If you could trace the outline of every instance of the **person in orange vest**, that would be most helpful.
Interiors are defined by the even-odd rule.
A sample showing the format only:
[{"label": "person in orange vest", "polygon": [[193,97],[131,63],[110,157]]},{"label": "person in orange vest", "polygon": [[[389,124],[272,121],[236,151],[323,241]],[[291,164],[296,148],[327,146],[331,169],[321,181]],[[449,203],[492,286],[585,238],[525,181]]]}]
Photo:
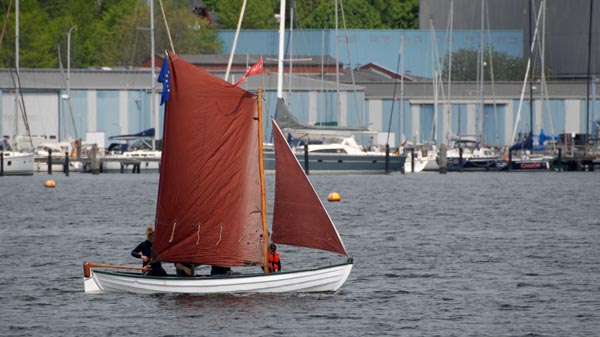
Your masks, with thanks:
[{"label": "person in orange vest", "polygon": [[277,251],[276,253],[277,248],[275,244],[271,243],[269,247],[268,258],[268,262],[269,272],[280,272],[282,268],[281,266],[280,255]]}]

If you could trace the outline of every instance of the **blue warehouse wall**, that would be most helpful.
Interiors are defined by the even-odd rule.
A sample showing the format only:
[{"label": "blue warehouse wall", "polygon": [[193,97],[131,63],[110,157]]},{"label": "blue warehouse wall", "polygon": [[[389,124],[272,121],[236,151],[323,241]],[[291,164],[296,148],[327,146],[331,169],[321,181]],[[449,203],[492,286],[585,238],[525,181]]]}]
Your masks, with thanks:
[{"label": "blue warehouse wall", "polygon": [[[68,101],[62,99],[60,100],[59,115],[60,122],[59,135],[60,140],[65,140],[79,138],[85,139],[85,136],[88,130],[87,128],[88,124],[88,115],[87,106],[88,102],[87,98],[88,92],[87,90],[70,90],[70,99],[72,115],[69,108]],[[65,92],[61,92],[61,96],[67,93]]]},{"label": "blue warehouse wall", "polygon": [[[145,90],[128,91],[127,99],[128,127],[127,133],[132,134],[137,133],[150,128],[152,124],[151,108],[150,105],[151,95]],[[157,136],[159,130],[155,130]]]},{"label": "blue warehouse wall", "polygon": [[[405,72],[413,75],[432,78],[432,40],[434,36],[431,30],[369,30],[351,29],[347,30],[348,44],[338,43],[338,57],[345,67],[349,66],[351,61],[353,67],[371,63],[375,63],[391,70],[397,70],[398,58],[402,38],[404,35],[404,64]],[[315,56],[328,55],[334,57],[336,53],[335,38],[335,30],[295,30],[293,34],[292,55],[311,55]],[[278,32],[274,30],[245,30],[240,32],[236,49],[236,55],[255,54],[253,55],[278,55]],[[491,41],[494,51],[503,52],[511,56],[519,57],[523,55],[523,33],[519,30],[496,30],[484,35],[484,45],[488,46]],[[453,50],[468,49],[478,49],[480,44],[480,32],[476,30],[459,30],[453,32]],[[437,53],[436,57],[441,59],[449,48],[449,33],[444,30],[435,30],[435,37]],[[234,39],[235,31],[223,30],[218,32],[219,39],[223,42],[223,53],[230,54]],[[289,55],[289,32],[286,32],[286,43],[285,54]],[[345,32],[339,31],[339,37],[345,36]]]},{"label": "blue warehouse wall", "polygon": [[120,122],[119,99],[119,91],[111,90],[97,90],[97,102],[96,131],[105,133],[105,139],[107,146],[109,143],[108,137],[121,134]]}]

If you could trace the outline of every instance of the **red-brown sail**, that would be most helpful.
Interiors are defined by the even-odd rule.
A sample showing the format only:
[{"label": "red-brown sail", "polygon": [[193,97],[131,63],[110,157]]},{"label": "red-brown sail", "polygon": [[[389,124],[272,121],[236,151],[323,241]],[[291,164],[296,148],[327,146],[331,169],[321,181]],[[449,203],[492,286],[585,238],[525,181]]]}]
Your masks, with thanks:
[{"label": "red-brown sail", "polygon": [[161,166],[156,215],[156,235],[153,246],[162,261],[231,266],[262,264],[262,238],[261,199],[258,157],[258,130],[256,97],[242,89],[225,86],[227,82],[185,61],[174,54],[169,53],[165,59],[170,69],[170,90],[165,113]]},{"label": "red-brown sail", "polygon": [[278,243],[304,247],[324,250],[346,255],[346,250],[336,229],[330,217],[298,162],[276,122],[273,120],[273,128],[276,168],[275,198],[273,215],[272,234],[272,241]]}]

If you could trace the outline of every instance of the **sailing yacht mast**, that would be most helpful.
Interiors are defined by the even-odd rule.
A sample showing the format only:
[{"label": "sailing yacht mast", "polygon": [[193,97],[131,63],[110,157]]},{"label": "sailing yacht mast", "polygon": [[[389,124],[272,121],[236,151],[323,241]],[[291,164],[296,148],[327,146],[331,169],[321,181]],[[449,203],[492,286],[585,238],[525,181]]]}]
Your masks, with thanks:
[{"label": "sailing yacht mast", "polygon": [[587,85],[586,108],[586,140],[585,144],[586,148],[586,154],[587,152],[587,143],[588,145],[587,137],[589,136],[589,132],[590,102],[590,92],[591,70],[591,52],[592,34],[593,4],[593,0],[590,0],[590,11],[589,22],[588,45],[587,69]]},{"label": "sailing yacht mast", "polygon": [[19,0],[16,0],[15,5],[15,63],[17,78],[17,85],[15,85],[15,132],[13,136],[13,145],[14,149],[17,149],[17,136],[19,132],[19,106],[20,86],[18,82],[20,77],[19,68],[19,21]]},{"label": "sailing yacht mast", "polygon": [[484,100],[483,96],[484,84],[484,50],[483,46],[484,42],[484,18],[485,0],[481,0],[481,21],[480,40],[479,63],[479,67],[480,105],[479,114],[477,115],[476,130],[476,139],[481,143],[485,142],[484,141],[482,133],[482,123],[484,112]]},{"label": "sailing yacht mast", "polygon": [[266,209],[267,209],[266,194],[264,167],[263,131],[262,97],[263,93],[261,88],[258,88],[257,97],[258,131],[258,141],[259,169],[261,189],[261,214],[263,234],[262,233],[263,241],[262,249],[263,253],[263,270],[266,275],[269,271],[268,260],[268,250],[269,240]]},{"label": "sailing yacht mast", "polygon": [[334,9],[335,17],[335,47],[336,71],[336,109],[338,124],[341,119],[340,105],[341,105],[340,99],[339,76],[339,63],[338,40],[338,0],[335,0],[335,11]]},{"label": "sailing yacht mast", "polygon": [[280,15],[279,36],[279,40],[278,63],[278,70],[277,93],[277,98],[283,98],[283,73],[284,69],[283,67],[284,45],[285,18],[286,0],[280,0]]},{"label": "sailing yacht mast", "polygon": [[[531,69],[531,65],[532,61],[530,56],[527,62],[526,71],[520,97],[519,104],[516,117],[514,123],[514,127],[510,145],[512,146],[516,141],[516,135],[519,123],[520,123],[521,119],[522,106],[524,98],[527,82]],[[533,37],[537,36],[538,32],[538,29],[540,21],[541,13],[541,9],[537,15],[535,27]],[[531,41],[530,51],[530,55],[535,47],[535,38]]]},{"label": "sailing yacht mast", "polygon": [[447,103],[446,107],[447,111],[446,116],[447,127],[446,128],[446,137],[442,137],[442,144],[449,143],[449,136],[451,129],[452,122],[451,124],[452,107],[451,94],[452,72],[452,64],[453,42],[453,7],[454,0],[451,0],[450,4],[449,27],[449,41],[448,64],[448,88]]},{"label": "sailing yacht mast", "polygon": [[[150,20],[151,50],[151,55],[150,53],[151,61],[151,100],[150,104],[153,123],[155,130],[155,134],[152,140],[152,150],[156,150],[156,139],[158,132],[158,113],[156,112],[155,95],[155,42],[154,35],[155,31],[154,24],[154,0],[150,0]],[[168,62],[165,58],[162,62]]]}]

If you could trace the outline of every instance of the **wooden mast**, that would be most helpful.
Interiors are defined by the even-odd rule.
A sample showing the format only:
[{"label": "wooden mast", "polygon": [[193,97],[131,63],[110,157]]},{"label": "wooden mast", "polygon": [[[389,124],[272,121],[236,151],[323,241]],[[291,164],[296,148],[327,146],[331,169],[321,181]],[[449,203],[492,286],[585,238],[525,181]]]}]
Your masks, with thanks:
[{"label": "wooden mast", "polygon": [[265,274],[269,272],[268,263],[268,248],[269,240],[267,223],[266,204],[265,178],[264,171],[263,135],[262,105],[262,89],[258,88],[257,98],[258,126],[258,132],[259,166],[261,189],[261,212],[263,232],[263,270]]}]

